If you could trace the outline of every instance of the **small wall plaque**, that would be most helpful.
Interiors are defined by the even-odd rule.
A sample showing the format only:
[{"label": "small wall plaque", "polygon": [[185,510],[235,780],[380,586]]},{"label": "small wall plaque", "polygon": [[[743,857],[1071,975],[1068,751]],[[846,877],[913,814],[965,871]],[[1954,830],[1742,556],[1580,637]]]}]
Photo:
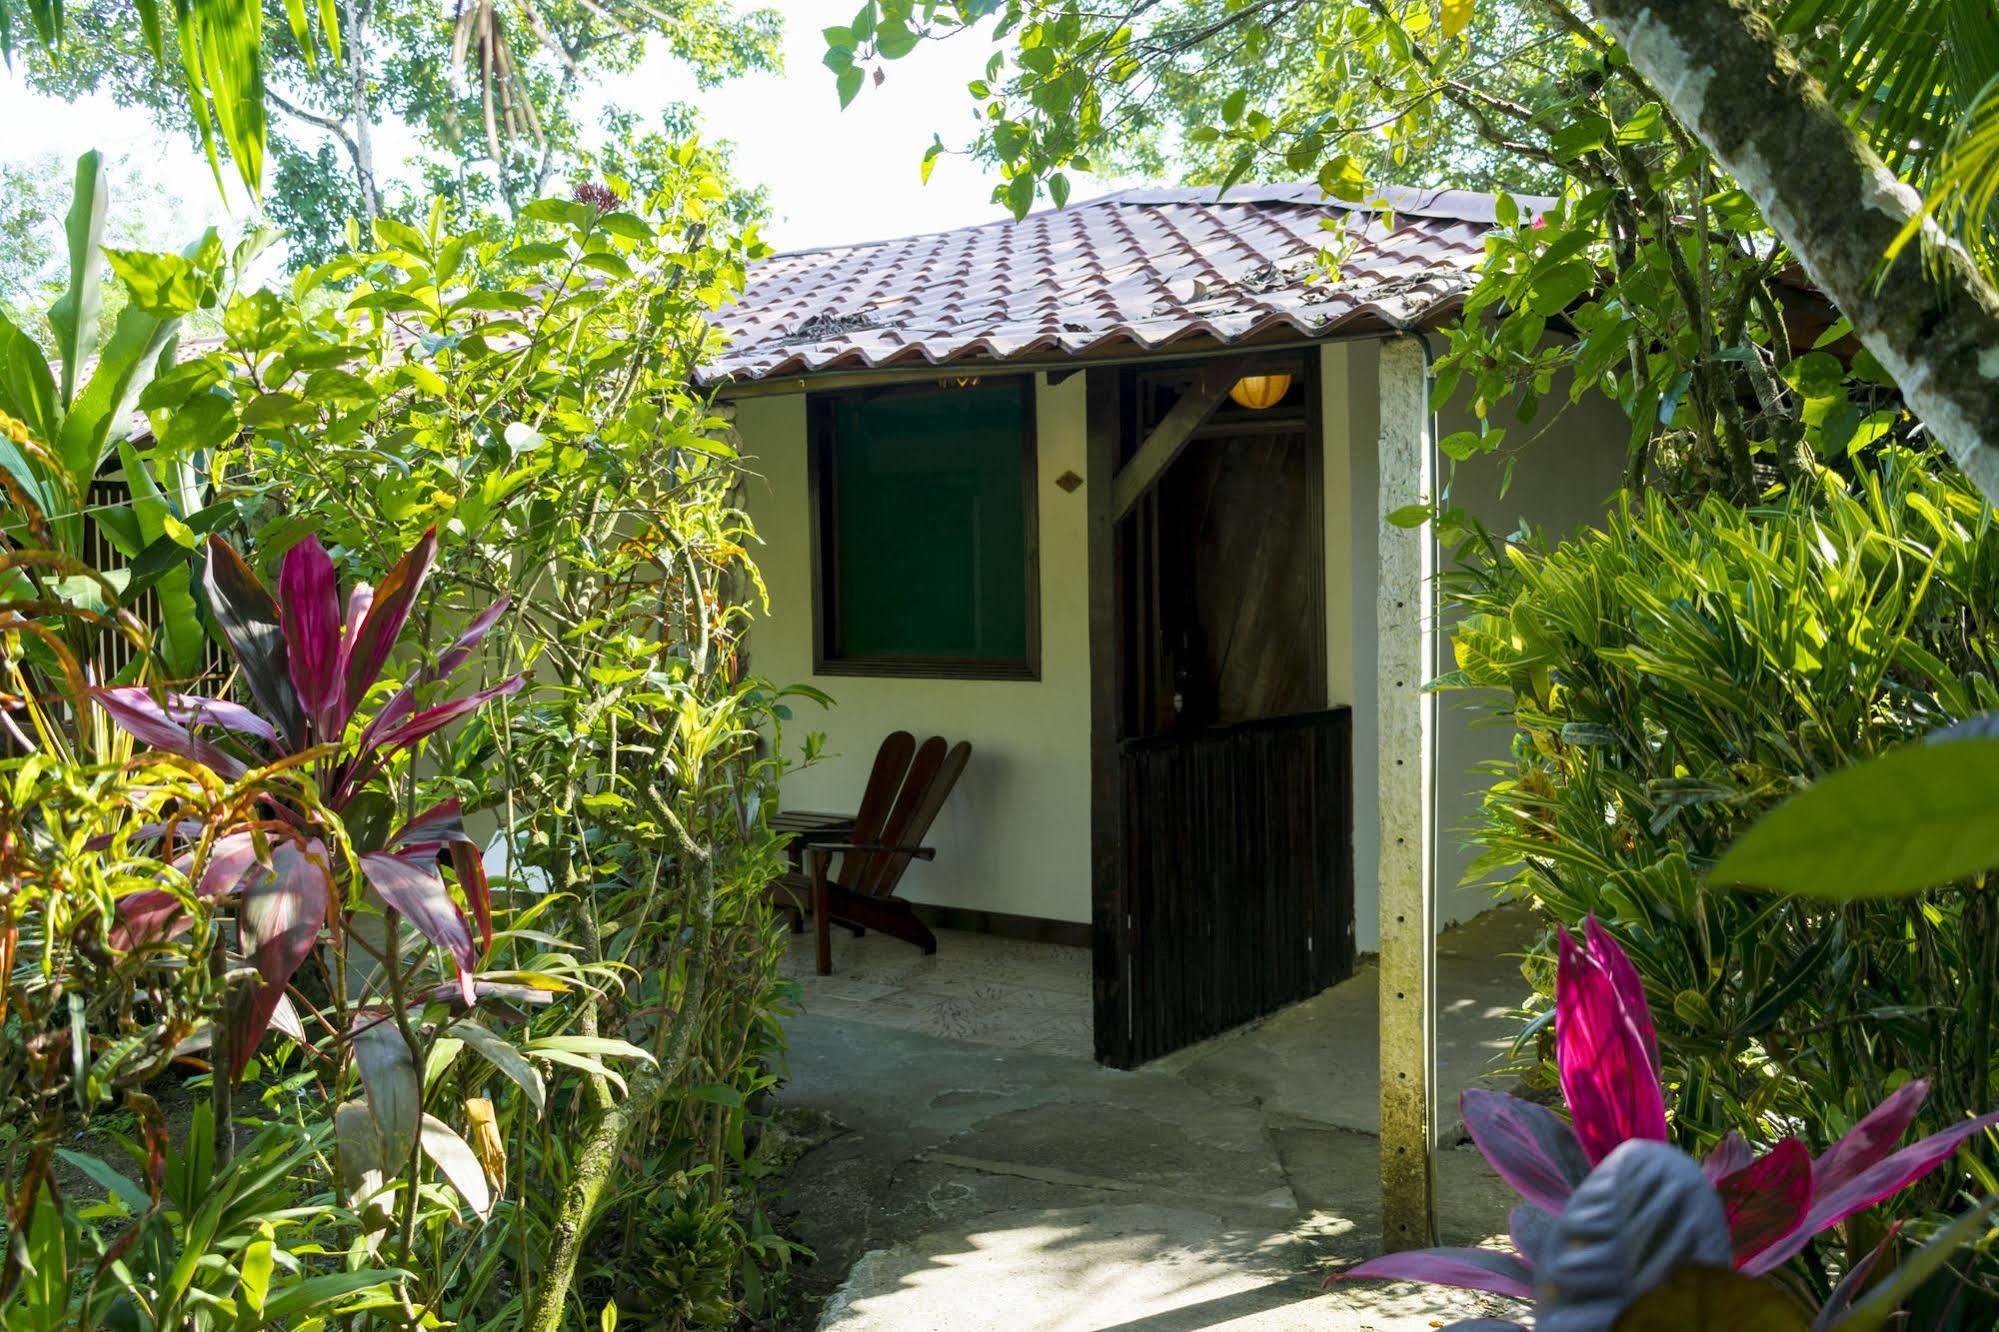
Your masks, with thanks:
[{"label": "small wall plaque", "polygon": [[1084,478],[1073,470],[1067,470],[1056,478],[1054,484],[1067,493],[1072,493],[1084,484]]}]

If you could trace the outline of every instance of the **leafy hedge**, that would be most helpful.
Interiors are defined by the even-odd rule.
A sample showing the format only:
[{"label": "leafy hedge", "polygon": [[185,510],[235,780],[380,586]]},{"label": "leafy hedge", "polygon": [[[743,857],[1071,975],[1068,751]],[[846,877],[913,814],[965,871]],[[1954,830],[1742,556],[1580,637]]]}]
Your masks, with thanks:
[{"label": "leafy hedge", "polygon": [[[1981,880],[1907,900],[1832,904],[1710,887],[1703,878],[1723,850],[1764,812],[1817,777],[1999,704],[1999,533],[1992,510],[1966,482],[1933,458],[1891,448],[1847,487],[1748,510],[1714,498],[1685,509],[1656,496],[1627,499],[1604,527],[1556,546],[1486,540],[1454,579],[1453,596],[1467,614],[1454,635],[1458,666],[1444,686],[1495,692],[1516,736],[1468,833],[1483,853],[1473,868],[1572,928],[1594,912],[1636,963],[1658,1022],[1677,1131],[1689,1148],[1706,1149],[1731,1128],[1797,1133],[1822,1149],[1890,1091],[1916,1075],[1934,1078],[1926,1130],[1995,1105],[1995,1003],[1999,1003],[1999,897]],[[1554,969],[1545,954],[1528,967],[1547,1009]]]},{"label": "leafy hedge", "polygon": [[[650,1327],[715,1326],[778,1312],[772,1280],[791,1254],[760,1211],[756,1110],[780,1060],[785,932],[764,896],[784,857],[766,817],[775,804],[783,693],[748,673],[739,640],[762,596],[729,433],[691,373],[715,349],[707,315],[736,292],[759,243],[727,218],[712,155],[689,143],[651,196],[612,182],[531,205],[508,235],[454,231],[441,203],[422,227],[386,220],[286,291],[240,289],[219,254],[125,256],[117,272],[141,306],[192,283],[221,316],[221,343],[180,359],[163,343],[121,390],[151,430],[120,453],[134,501],[91,514],[132,534],[129,564],[93,570],[73,540],[83,488],[18,399],[38,378],[0,373],[0,483],[18,506],[0,517],[0,1016],[0,1145],[6,1148],[0,1324],[10,1327],[464,1326],[500,1330],[610,1325],[615,1305]],[[230,642],[232,669],[195,681],[163,619],[176,610],[195,633]],[[467,835],[491,847],[491,884]]]}]

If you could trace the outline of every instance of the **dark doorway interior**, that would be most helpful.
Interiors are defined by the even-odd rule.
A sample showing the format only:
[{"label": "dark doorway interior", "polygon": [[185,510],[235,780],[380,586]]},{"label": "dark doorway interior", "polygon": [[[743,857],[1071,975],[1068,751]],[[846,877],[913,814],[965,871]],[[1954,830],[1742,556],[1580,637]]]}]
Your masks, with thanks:
[{"label": "dark doorway interior", "polygon": [[[1098,914],[1116,921],[1115,945],[1098,955],[1117,974],[1099,978],[1099,1053],[1113,1064],[1133,1065],[1240,1024],[1344,979],[1353,972],[1350,715],[1326,707],[1323,521],[1315,357],[1299,355],[1254,364],[1252,372],[1287,374],[1291,386],[1275,403],[1258,410],[1225,401],[1115,530],[1114,543],[1119,673],[1115,782],[1117,853],[1117,910]],[[1126,462],[1196,379],[1190,368],[1126,371],[1119,381],[1119,464]]]}]

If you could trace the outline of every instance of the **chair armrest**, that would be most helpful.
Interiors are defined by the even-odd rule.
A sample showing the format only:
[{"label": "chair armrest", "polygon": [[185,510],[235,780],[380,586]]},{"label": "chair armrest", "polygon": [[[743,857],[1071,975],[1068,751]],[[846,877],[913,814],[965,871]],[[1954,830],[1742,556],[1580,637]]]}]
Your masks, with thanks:
[{"label": "chair armrest", "polygon": [[812,842],[808,845],[814,853],[827,855],[851,852],[901,854],[928,861],[935,858],[935,848],[920,846],[852,842],[832,843]]}]

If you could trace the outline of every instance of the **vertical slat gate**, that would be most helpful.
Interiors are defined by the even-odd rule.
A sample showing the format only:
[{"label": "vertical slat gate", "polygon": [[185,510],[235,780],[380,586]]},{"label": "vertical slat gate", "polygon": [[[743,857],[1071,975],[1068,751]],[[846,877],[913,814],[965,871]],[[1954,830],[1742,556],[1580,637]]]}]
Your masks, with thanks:
[{"label": "vertical slat gate", "polygon": [[1121,940],[1125,980],[1125,1027],[1107,1043],[1110,1063],[1135,1065],[1243,1024],[1350,977],[1354,967],[1350,712],[1337,710],[1124,742],[1119,754],[1125,912]]}]

